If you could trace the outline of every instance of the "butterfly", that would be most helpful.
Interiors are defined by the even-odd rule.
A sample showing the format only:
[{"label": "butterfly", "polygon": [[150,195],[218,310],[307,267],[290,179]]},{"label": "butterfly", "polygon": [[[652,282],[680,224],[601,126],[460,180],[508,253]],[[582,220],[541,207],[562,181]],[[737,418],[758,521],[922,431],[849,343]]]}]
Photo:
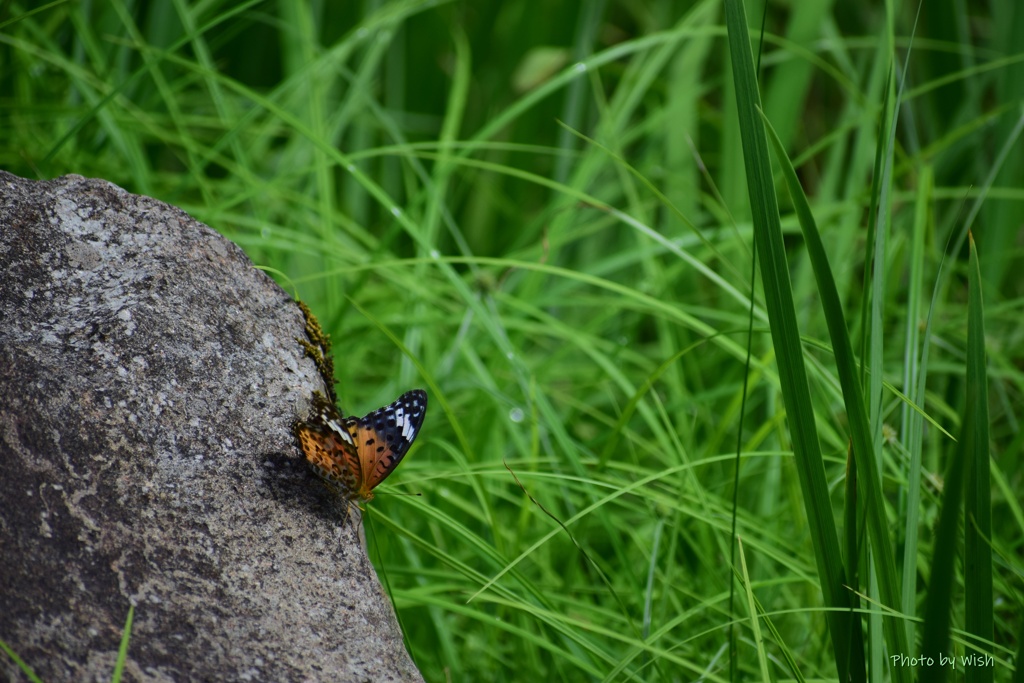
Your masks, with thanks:
[{"label": "butterfly", "polygon": [[351,499],[356,498],[367,501],[373,498],[373,489],[391,474],[404,457],[418,434],[424,420],[428,397],[423,390],[413,390],[405,393],[389,405],[378,409],[361,418],[344,417],[333,404],[319,393],[314,394],[313,410],[310,419],[296,423],[294,430],[305,456],[331,489]]}]

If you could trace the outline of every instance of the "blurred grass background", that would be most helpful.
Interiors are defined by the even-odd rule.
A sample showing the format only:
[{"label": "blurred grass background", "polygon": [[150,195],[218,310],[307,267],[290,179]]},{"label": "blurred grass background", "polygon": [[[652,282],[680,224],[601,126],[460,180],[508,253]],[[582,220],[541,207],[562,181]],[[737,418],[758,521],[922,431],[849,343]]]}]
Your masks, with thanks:
[{"label": "blurred grass background", "polygon": [[[914,32],[916,4],[746,3],[763,109],[808,196],[858,358],[871,358],[863,377],[884,501],[862,502],[846,473],[850,426],[815,277],[789,194],[777,180],[785,248],[829,500],[808,512],[798,474],[759,274],[752,282],[752,213],[723,2],[351,2],[96,2],[3,3],[0,14],[0,167],[25,177],[92,176],[181,207],[238,243],[311,306],[334,339],[340,402],[346,412],[363,414],[415,386],[427,388],[432,405],[418,445],[381,490],[423,492],[422,497],[380,495],[368,508],[372,557],[385,574],[414,658],[428,680],[726,680],[768,675],[778,680],[836,680],[837,670],[808,521],[839,530],[851,587],[872,598],[858,600],[870,680],[908,680],[886,657],[918,655],[947,471],[968,411],[968,252],[961,240],[969,217],[984,296],[991,529],[981,548],[992,559],[992,636],[979,644],[967,636],[963,596],[975,575],[959,560],[939,608],[953,621],[949,653],[989,652],[996,680],[1008,679],[1024,627],[1022,434],[1024,157],[1017,130],[1024,102],[1024,9],[1012,0],[926,3]],[[883,645],[864,512],[876,503],[888,526],[904,603],[887,607],[908,635],[905,654]],[[963,514],[943,538],[962,554]],[[746,567],[741,569],[730,530],[735,512]]]}]

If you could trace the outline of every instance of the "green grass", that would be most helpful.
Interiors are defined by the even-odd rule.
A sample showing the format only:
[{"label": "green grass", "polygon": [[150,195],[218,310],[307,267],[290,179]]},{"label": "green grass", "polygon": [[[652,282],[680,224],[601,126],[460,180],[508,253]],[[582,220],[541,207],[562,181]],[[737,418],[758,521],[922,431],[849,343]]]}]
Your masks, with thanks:
[{"label": "green grass", "polygon": [[100,3],[9,4],[0,20],[0,167],[28,177],[93,175],[180,206],[236,242],[310,305],[334,340],[340,403],[348,413],[367,412],[415,385],[427,388],[432,406],[417,446],[369,507],[371,556],[386,575],[413,656],[428,680],[836,680],[916,680],[922,671],[890,664],[893,655],[990,653],[995,665],[966,672],[974,680],[1007,680],[1024,626],[1024,480],[1019,416],[1024,384],[1022,245],[1024,166],[1019,137],[1024,87],[1024,12],[1011,0],[976,6],[929,2],[915,25],[915,7],[810,4],[770,5],[761,36],[761,5],[724,2],[580,3],[537,3],[322,3],[185,3],[124,4]]},{"label": "green grass", "polygon": [[[134,617],[134,605],[129,607],[124,628],[118,650],[118,654],[111,677],[111,683],[120,683],[123,676],[124,668],[127,661],[132,625]],[[37,676],[31,665],[23,660],[14,649],[0,639],[0,648],[14,663],[30,683],[42,683],[42,679]]]}]

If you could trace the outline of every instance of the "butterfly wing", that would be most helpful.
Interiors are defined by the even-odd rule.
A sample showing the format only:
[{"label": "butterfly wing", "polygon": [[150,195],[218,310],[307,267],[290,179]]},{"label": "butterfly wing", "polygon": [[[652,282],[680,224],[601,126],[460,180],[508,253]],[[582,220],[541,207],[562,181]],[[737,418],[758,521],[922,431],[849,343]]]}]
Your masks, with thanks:
[{"label": "butterfly wing", "polygon": [[340,492],[350,492],[358,489],[363,479],[360,460],[352,433],[345,426],[346,421],[332,403],[319,394],[315,394],[312,415],[309,420],[296,423],[294,432],[307,459],[333,490]]},{"label": "butterfly wing", "polygon": [[356,492],[365,501],[373,497],[372,489],[390,475],[404,457],[418,434],[424,420],[427,403],[426,393],[421,390],[413,390],[405,393],[391,404],[372,412],[361,418],[345,418],[343,425],[353,441],[358,462]]}]

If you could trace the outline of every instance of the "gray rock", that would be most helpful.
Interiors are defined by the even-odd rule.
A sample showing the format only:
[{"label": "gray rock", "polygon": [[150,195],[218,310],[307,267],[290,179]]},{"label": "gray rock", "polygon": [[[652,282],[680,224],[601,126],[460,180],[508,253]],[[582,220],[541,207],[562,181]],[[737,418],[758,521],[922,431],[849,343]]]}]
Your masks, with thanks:
[{"label": "gray rock", "polygon": [[[391,608],[358,541],[354,514],[317,482],[293,440],[289,425],[306,411],[311,393],[323,383],[295,339],[303,334],[303,316],[287,294],[253,266],[240,249],[178,209],[101,181],[72,176],[39,183],[0,172],[0,637],[46,681],[109,681],[129,605],[136,605],[125,680],[383,681],[422,680],[407,654]],[[0,679],[17,680],[19,670],[0,652]]]}]

